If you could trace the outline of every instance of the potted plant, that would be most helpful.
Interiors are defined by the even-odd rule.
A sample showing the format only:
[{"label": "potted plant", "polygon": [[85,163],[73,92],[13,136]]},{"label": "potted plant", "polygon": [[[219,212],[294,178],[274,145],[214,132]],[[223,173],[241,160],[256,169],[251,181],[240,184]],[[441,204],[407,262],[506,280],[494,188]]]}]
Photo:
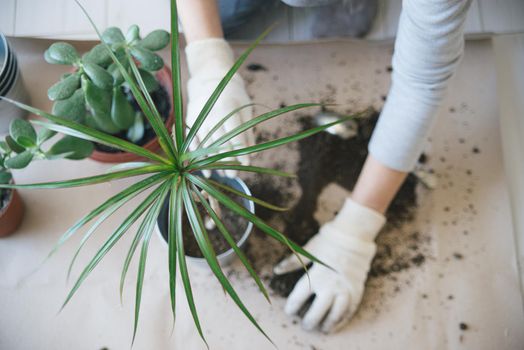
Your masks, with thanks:
[{"label": "potted plant", "polygon": [[[232,197],[237,196],[272,209],[280,209],[226,183],[204,176],[204,171],[234,170],[290,177],[295,175],[272,169],[242,165],[228,158],[260,152],[303,139],[353,117],[348,116],[334,122],[274,140],[250,146],[224,150],[223,145],[230,139],[263,122],[289,112],[321,105],[314,103],[298,104],[281,108],[259,115],[212,141],[211,137],[237,110],[232,111],[216,124],[194,149],[189,148],[216,101],[235,73],[267,32],[259,38],[241,55],[210,96],[193,125],[184,126],[183,119],[177,10],[175,0],[171,0],[171,56],[174,116],[175,120],[172,134],[164,125],[137,66],[130,60],[131,74],[112,49],[109,43],[102,42],[127,84],[157,136],[164,154],[160,155],[133,143],[71,119],[43,111],[15,101],[11,101],[20,107],[43,117],[49,121],[32,121],[33,123],[64,134],[99,143],[146,158],[145,162],[124,164],[110,172],[99,175],[62,181],[34,184],[0,185],[4,188],[57,188],[90,185],[137,176],[142,176],[124,190],[108,199],[79,220],[65,232],[51,252],[50,256],[85,225],[91,225],[83,237],[80,249],[99,226],[103,222],[140,193],[148,193],[144,198],[109,236],[80,274],[64,302],[64,306],[68,303],[89,274],[120,239],[126,234],[135,222],[140,222],[126,256],[121,276],[121,293],[131,260],[140,246],[135,302],[134,339],[137,329],[148,249],[156,223],[164,203],[168,203],[164,215],[167,234],[169,280],[173,317],[175,313],[176,274],[178,270],[196,328],[205,342],[196,308],[187,267],[185,236],[193,236],[203,257],[223,288],[254,326],[267,337],[253,316],[245,306],[221,268],[206,222],[206,216],[213,222],[217,229],[213,234],[221,234],[243,263],[265,297],[269,299],[266,289],[226,225],[216,203],[248,221],[260,230],[288,247],[299,256],[303,256],[315,262],[323,263],[258,217],[251,211]],[[101,34],[86,13],[98,34]],[[184,221],[191,230],[184,230]]]},{"label": "potted plant", "polygon": [[[226,264],[232,261],[237,254],[236,247],[242,249],[252,231],[253,223],[243,217],[238,215],[226,206],[222,205],[212,197],[209,197],[206,192],[203,192],[206,199],[211,209],[216,213],[216,217],[220,219],[221,224],[230,233],[232,240],[226,235],[221,234],[220,228],[213,219],[207,212],[206,207],[197,198],[197,207],[201,215],[204,219],[204,224],[208,232],[208,236],[215,251],[218,262],[222,265]],[[249,188],[239,177],[231,178],[219,175],[220,174],[214,170],[207,179],[216,186],[222,188],[233,191],[234,196],[231,198],[251,213],[255,215],[255,206]],[[202,266],[207,266],[207,262],[198,245],[198,243],[193,235],[183,235],[186,258],[187,260]],[[169,200],[165,199],[158,217],[156,229],[157,233],[163,242],[167,245],[169,241]],[[182,225],[182,231],[191,231],[191,226],[185,215]],[[276,210],[284,210],[284,208],[272,206]]]},{"label": "potted plant", "polygon": [[[71,71],[63,75],[60,80],[48,89],[48,98],[54,102],[52,111],[54,115],[70,118],[80,123],[139,145],[154,152],[160,149],[154,130],[143,114],[132,94],[129,85],[107,51],[105,44],[109,45],[112,52],[130,76],[133,69],[137,69],[156,107],[156,111],[164,124],[170,129],[173,121],[171,73],[168,67],[164,65],[163,59],[154,52],[166,47],[169,42],[169,33],[163,30],[156,30],[141,38],[138,25],[131,25],[125,36],[119,28],[111,27],[105,30],[101,38],[102,43],[96,45],[81,57],[71,44],[63,42],[55,42],[45,51],[44,58],[48,63],[72,66]],[[94,160],[111,163],[119,163],[139,160],[135,154],[123,151],[95,142],[95,149],[91,156]]]},{"label": "potted plant", "polygon": [[[59,158],[78,159],[82,159],[89,156],[93,150],[93,143],[70,136],[66,136],[57,141],[49,148],[44,150],[43,145],[54,136],[55,132],[42,128],[38,134],[30,123],[21,119],[15,119],[10,123],[9,134],[4,141],[0,141],[0,185],[13,185],[12,169],[21,169],[27,167],[31,161],[38,159],[55,159]],[[4,188],[0,188],[0,237],[6,236],[12,233],[17,229],[23,218],[23,204],[19,194],[15,189]]]}]

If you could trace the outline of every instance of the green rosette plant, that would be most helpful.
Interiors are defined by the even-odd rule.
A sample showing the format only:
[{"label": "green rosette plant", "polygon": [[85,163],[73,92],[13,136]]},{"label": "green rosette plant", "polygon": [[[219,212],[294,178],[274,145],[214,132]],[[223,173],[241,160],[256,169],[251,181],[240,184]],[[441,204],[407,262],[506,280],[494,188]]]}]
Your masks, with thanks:
[{"label": "green rosette plant", "polygon": [[[124,132],[127,139],[135,143],[142,139],[144,135],[144,115],[139,111],[135,111],[132,104],[133,100],[129,84],[120,70],[122,66],[131,77],[133,65],[138,65],[137,69],[148,93],[154,93],[160,86],[153,73],[164,67],[164,60],[154,52],[165,48],[169,43],[170,38],[169,33],[163,30],[156,30],[141,38],[138,25],[132,25],[128,30],[125,36],[118,27],[111,27],[105,30],[101,37],[101,43],[96,45],[81,57],[78,52],[71,44],[63,42],[53,43],[44,53],[45,60],[51,64],[67,65],[71,66],[71,72],[64,74],[59,81],[48,89],[48,97],[53,103],[52,114],[70,119],[109,134],[119,134]],[[116,57],[119,63],[113,62],[112,56]],[[107,50],[109,46],[111,53]]]},{"label": "green rosette plant", "polygon": [[[163,124],[148,91],[146,83],[134,60],[128,60],[129,66],[124,65],[110,43],[103,41],[102,46],[127,84],[145,116],[154,129],[164,154],[156,154],[144,148],[81,123],[69,117],[46,112],[15,101],[10,101],[19,107],[43,117],[48,121],[32,121],[33,123],[64,134],[110,146],[146,158],[147,162],[123,164],[110,172],[94,176],[54,182],[0,186],[6,188],[64,188],[91,185],[138,176],[142,177],[124,190],[111,197],[85,215],[66,231],[51,251],[50,256],[83,227],[90,225],[83,237],[69,270],[80,250],[101,224],[137,195],[146,192],[146,196],[114,230],[83,269],[66,298],[63,306],[68,303],[84,281],[105,256],[126,233],[134,236],[125,260],[121,276],[120,289],[121,294],[130,263],[135,254],[139,255],[136,289],[133,340],[137,329],[148,249],[156,221],[165,199],[169,201],[168,230],[168,260],[170,295],[173,317],[175,313],[176,273],[179,272],[191,314],[200,336],[205,341],[193,296],[183,243],[185,235],[193,234],[200,249],[211,270],[225,291],[258,330],[268,337],[239,297],[218,262],[216,253],[210,242],[204,219],[196,206],[201,204],[254,280],[262,293],[269,300],[268,292],[246,257],[221,221],[220,214],[216,212],[210,202],[215,201],[251,222],[262,232],[282,243],[299,257],[304,256],[314,262],[323,263],[275,229],[232,199],[229,195],[240,195],[262,206],[272,209],[280,208],[221,184],[215,183],[201,174],[209,170],[233,170],[278,176],[291,177],[295,175],[273,169],[254,166],[247,166],[228,159],[272,149],[305,138],[351,118],[347,116],[335,122],[313,128],[288,136],[250,146],[224,149],[223,145],[236,136],[261,123],[287,113],[321,105],[316,103],[305,103],[288,106],[261,114],[215,139],[211,137],[224,123],[244,106],[232,111],[216,124],[194,149],[189,149],[203,123],[224,89],[251,52],[268,31],[261,36],[241,55],[210,96],[193,124],[185,126],[183,118],[182,92],[177,11],[175,0],[171,0],[171,61],[175,123],[172,133]],[[188,219],[191,231],[182,232],[183,217]],[[140,223],[136,232],[130,233],[130,227],[136,222]],[[103,36],[86,13],[99,36]]]},{"label": "green rosette plant", "polygon": [[[0,143],[0,185],[6,185],[12,182],[12,169],[24,169],[34,160],[49,160],[63,158],[78,160],[88,157],[93,152],[93,145],[91,142],[71,136],[65,136],[53,143],[52,146],[44,148],[44,146],[56,133],[48,129],[42,128],[38,133],[29,122],[21,119],[15,119],[10,124],[9,134]],[[0,191],[6,190],[1,188]]]}]

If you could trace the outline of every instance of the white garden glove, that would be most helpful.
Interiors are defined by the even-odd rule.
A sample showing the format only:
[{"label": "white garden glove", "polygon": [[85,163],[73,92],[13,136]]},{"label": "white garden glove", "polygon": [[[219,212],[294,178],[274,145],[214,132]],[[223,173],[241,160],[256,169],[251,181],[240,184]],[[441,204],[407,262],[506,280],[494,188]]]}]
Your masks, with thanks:
[{"label": "white garden glove", "polygon": [[[312,330],[322,322],[320,329],[324,332],[339,330],[353,315],[361,302],[365,283],[372,259],[375,255],[376,247],[374,240],[376,236],[385,223],[385,216],[348,198],[341,210],[334,220],[323,225],[318,234],[308,241],[304,248],[313,255],[332,267],[335,271],[315,262],[309,270],[309,278],[305,275],[298,281],[288,298],[285,308],[285,312],[290,315],[296,314],[311,295],[315,294],[315,299],[303,319],[302,325],[305,330]],[[281,274],[303,268],[296,255],[291,255],[275,266],[274,273]],[[305,264],[309,263],[308,259],[302,258]]]},{"label": "white garden glove", "polygon": [[[233,52],[230,46],[223,38],[210,38],[191,43],[185,48],[190,78],[187,85],[188,95],[188,102],[186,122],[188,126],[192,126],[204,105],[221,80],[234,64]],[[202,140],[215,125],[223,119],[227,114],[240,107],[251,103],[251,99],[247,94],[243,80],[239,75],[235,74],[217,101],[197,135],[198,139]],[[207,145],[218,138],[239,125],[251,119],[253,111],[251,107],[246,107],[230,118],[214,135],[206,144]],[[254,144],[252,131],[248,130],[229,141],[225,146],[243,147]],[[248,155],[237,158],[244,165],[250,164]],[[236,171],[227,170],[225,175],[231,177],[236,176]]]}]

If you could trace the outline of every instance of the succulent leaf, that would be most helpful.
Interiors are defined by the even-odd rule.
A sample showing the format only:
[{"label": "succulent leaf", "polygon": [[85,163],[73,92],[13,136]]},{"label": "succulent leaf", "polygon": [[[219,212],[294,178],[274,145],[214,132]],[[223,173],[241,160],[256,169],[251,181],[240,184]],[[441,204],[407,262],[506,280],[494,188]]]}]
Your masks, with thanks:
[{"label": "succulent leaf", "polygon": [[83,87],[85,94],[85,99],[92,112],[92,115],[99,129],[105,132],[112,134],[116,133],[120,130],[113,122],[111,118],[112,92],[97,87],[94,83],[87,79],[83,79]]},{"label": "succulent leaf", "polygon": [[12,138],[17,144],[25,148],[35,147],[37,140],[37,135],[35,130],[32,125],[28,122],[24,120],[20,119],[14,119],[10,124],[10,129],[9,131]]},{"label": "succulent leaf", "polygon": [[80,79],[79,74],[71,74],[64,79],[56,83],[48,89],[48,98],[53,101],[66,99],[72,96],[75,91],[79,88],[80,84]]},{"label": "succulent leaf", "polygon": [[142,47],[136,46],[130,49],[131,54],[140,64],[140,68],[149,71],[156,71],[162,68],[164,64],[163,59],[159,56],[151,51]]},{"label": "succulent leaf", "polygon": [[136,143],[142,139],[144,135],[145,130],[144,125],[144,121],[141,113],[137,112],[135,115],[135,118],[132,126],[128,129],[127,136],[128,139],[133,142]]},{"label": "succulent leaf", "polygon": [[111,64],[112,60],[110,55],[106,47],[102,44],[97,44],[88,52],[83,56],[83,61],[92,63],[98,65],[102,67],[106,67]]},{"label": "succulent leaf", "polygon": [[51,138],[57,133],[53,131],[45,128],[42,128],[38,131],[37,140],[38,145],[40,145]]},{"label": "succulent leaf", "polygon": [[126,34],[126,41],[129,43],[131,43],[135,41],[140,39],[139,27],[135,24],[130,26]]},{"label": "succulent leaf", "polygon": [[116,86],[120,86],[125,81],[117,65],[113,63],[114,64],[109,65],[107,69],[108,72],[112,75],[113,79],[113,85]]},{"label": "succulent leaf", "polygon": [[113,90],[113,96],[111,110],[111,117],[114,124],[121,129],[126,129],[130,128],[133,124],[135,119],[135,113],[133,108],[129,102],[127,98],[120,87],[114,87]]},{"label": "succulent leaf", "polygon": [[6,184],[10,182],[12,178],[12,174],[8,171],[4,170],[0,170],[0,184]]},{"label": "succulent leaf", "polygon": [[47,154],[52,155],[69,154],[64,158],[75,160],[83,159],[91,155],[94,149],[94,146],[92,142],[80,139],[75,137],[69,136],[65,136],[51,147],[47,153]]},{"label": "succulent leaf", "polygon": [[20,169],[24,168],[29,165],[29,164],[33,158],[33,154],[30,150],[26,150],[21,153],[9,158],[5,161],[5,166],[10,169]]},{"label": "succulent leaf", "polygon": [[170,36],[168,32],[164,30],[155,30],[149,34],[138,43],[138,45],[144,48],[149,50],[154,51],[160,50],[164,48],[169,44]]},{"label": "succulent leaf", "polygon": [[111,89],[113,86],[113,78],[111,74],[97,64],[87,62],[82,65],[84,70],[87,75],[96,86],[102,89],[107,90]]},{"label": "succulent leaf", "polygon": [[21,153],[25,151],[25,147],[24,147],[20,145],[9,135],[7,135],[5,139],[6,143],[10,149],[11,150],[16,153]]},{"label": "succulent leaf", "polygon": [[106,43],[111,45],[114,44],[120,44],[124,42],[125,42],[125,38],[122,32],[119,28],[115,27],[109,27],[103,32],[102,36],[102,40]]},{"label": "succulent leaf", "polygon": [[63,42],[58,42],[53,44],[45,51],[44,57],[48,63],[55,64],[72,65],[78,61],[80,57],[77,51],[71,44]]},{"label": "succulent leaf", "polygon": [[83,89],[77,89],[72,96],[66,99],[62,100],[55,101],[52,110],[53,114],[82,124],[85,119],[86,111],[86,107],[84,93]]},{"label": "succulent leaf", "polygon": [[141,76],[145,86],[148,93],[152,93],[158,89],[160,85],[154,75],[147,71],[142,69],[139,69],[140,75]]}]

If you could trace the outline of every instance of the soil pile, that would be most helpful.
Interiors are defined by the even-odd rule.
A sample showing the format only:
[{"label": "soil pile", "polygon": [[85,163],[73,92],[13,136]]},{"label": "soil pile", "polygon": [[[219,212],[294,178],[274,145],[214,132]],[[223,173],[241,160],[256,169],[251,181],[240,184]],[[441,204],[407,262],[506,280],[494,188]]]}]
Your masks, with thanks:
[{"label": "soil pile", "polygon": [[[320,225],[314,217],[318,204],[318,198],[324,188],[330,184],[335,183],[349,191],[353,189],[368,152],[367,147],[370,137],[378,119],[379,113],[375,112],[369,118],[357,120],[358,126],[358,135],[348,140],[323,132],[298,142],[299,160],[297,172],[298,180],[275,181],[267,176],[259,175],[247,184],[255,196],[276,204],[287,204],[293,195],[289,190],[290,181],[298,181],[302,194],[291,210],[283,213],[277,213],[257,207],[257,215],[266,220],[277,218],[284,223],[283,232],[292,240],[302,245],[318,232]],[[421,266],[426,260],[420,244],[426,237],[417,232],[403,233],[401,237],[391,237],[391,228],[398,228],[412,219],[416,205],[416,192],[417,178],[410,174],[386,213],[388,224],[377,240],[378,250],[370,271],[370,278],[387,275],[413,267]],[[303,270],[282,276],[271,276],[270,285],[276,293],[285,296],[289,294],[297,280],[302,276]],[[305,116],[300,119],[300,125],[303,130],[314,127],[311,116]],[[259,135],[257,142],[273,138],[276,135]],[[262,258],[266,261],[272,261],[268,258]],[[253,249],[264,249],[258,246]]]}]

